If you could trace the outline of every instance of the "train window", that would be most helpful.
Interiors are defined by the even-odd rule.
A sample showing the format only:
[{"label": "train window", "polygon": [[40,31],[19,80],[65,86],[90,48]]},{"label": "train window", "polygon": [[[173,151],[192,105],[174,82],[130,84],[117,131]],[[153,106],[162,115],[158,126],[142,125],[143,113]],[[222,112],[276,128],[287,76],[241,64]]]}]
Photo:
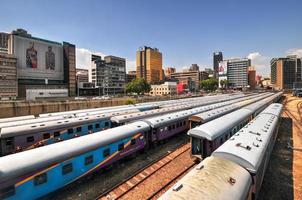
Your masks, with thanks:
[{"label": "train window", "polygon": [[13,141],[12,138],[7,138],[5,142],[6,146],[8,146],[12,145]]},{"label": "train window", "polygon": [[110,156],[110,148],[106,148],[108,149],[104,149],[103,153],[103,157],[106,158],[109,156]]},{"label": "train window", "polygon": [[109,126],[109,122],[105,122],[104,126],[107,127]]},{"label": "train window", "polygon": [[59,137],[60,136],[60,132],[59,131],[55,131],[57,132],[54,132],[54,137]]},{"label": "train window", "polygon": [[85,158],[85,165],[89,165],[89,164],[93,163],[93,155],[91,155],[86,157]]},{"label": "train window", "polygon": [[173,129],[175,129],[175,125],[173,123],[172,128]]},{"label": "train window", "polygon": [[120,151],[124,149],[124,143],[120,143],[119,145],[118,143],[118,151]]},{"label": "train window", "polygon": [[15,193],[15,189],[14,185],[10,186],[9,186],[2,189],[0,189],[0,199],[5,199],[9,197],[14,195]]},{"label": "train window", "polygon": [[77,132],[81,132],[82,131],[82,127],[80,126],[81,127],[77,127],[76,130]]},{"label": "train window", "polygon": [[220,139],[220,143],[222,146],[223,142],[223,138]]},{"label": "train window", "polygon": [[37,186],[42,184],[46,182],[47,182],[47,174],[45,173],[43,173],[34,177],[34,185]]},{"label": "train window", "polygon": [[136,143],[136,139],[132,139],[130,143],[131,145],[135,145]]},{"label": "train window", "polygon": [[47,139],[50,138],[50,133],[44,133],[43,135],[43,139]]},{"label": "train window", "polygon": [[184,127],[186,125],[186,121],[184,121],[183,123]]},{"label": "train window", "polygon": [[88,125],[88,130],[92,130],[93,129],[93,125]]},{"label": "train window", "polygon": [[95,125],[96,130],[97,129],[100,128],[100,124],[98,123],[96,124]]},{"label": "train window", "polygon": [[27,136],[27,141],[28,143],[33,142],[34,142],[34,136],[29,136],[28,138]]},{"label": "train window", "polygon": [[63,165],[62,170],[62,175],[65,175],[73,171],[73,167],[72,163],[68,163],[70,164]]},{"label": "train window", "polygon": [[71,128],[69,129],[68,130],[68,134],[73,134],[73,129]]},{"label": "train window", "polygon": [[168,126],[168,130],[170,131],[171,130],[171,126]]}]

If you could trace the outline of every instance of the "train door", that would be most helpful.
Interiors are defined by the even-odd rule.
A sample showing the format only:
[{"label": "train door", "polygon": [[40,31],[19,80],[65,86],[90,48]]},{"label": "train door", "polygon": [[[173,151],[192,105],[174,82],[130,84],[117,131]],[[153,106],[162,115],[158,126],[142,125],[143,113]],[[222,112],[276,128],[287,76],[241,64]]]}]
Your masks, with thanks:
[{"label": "train door", "polygon": [[192,156],[198,157],[198,158],[202,159],[206,157],[207,155],[207,142],[206,140],[194,137],[191,137],[191,152]]},{"label": "train door", "polygon": [[0,155],[3,156],[14,152],[15,151],[14,138],[12,137],[8,137],[10,138],[5,138],[1,140],[1,142]]}]

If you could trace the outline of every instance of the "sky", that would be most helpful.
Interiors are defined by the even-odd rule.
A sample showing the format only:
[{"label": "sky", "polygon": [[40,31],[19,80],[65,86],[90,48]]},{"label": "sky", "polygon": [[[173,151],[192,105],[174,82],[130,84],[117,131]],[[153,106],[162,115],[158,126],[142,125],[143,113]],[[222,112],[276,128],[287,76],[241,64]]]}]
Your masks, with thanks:
[{"label": "sky", "polygon": [[101,55],[113,55],[126,58],[127,62],[127,70],[135,70],[136,50],[142,46],[157,47],[163,54],[163,67],[171,66],[180,70],[194,63],[198,64],[201,68],[212,67],[212,56],[214,51],[223,51],[224,58],[241,57],[247,57],[252,59],[252,63],[256,68],[257,74],[269,75],[270,67],[269,61],[273,57],[279,57],[294,54],[302,55],[302,0],[256,0],[250,1],[238,0],[141,0],[44,0],[0,0],[1,9],[0,16],[0,31],[10,32],[17,28],[25,29],[34,36],[60,42],[65,41],[75,44],[77,48],[77,68],[90,68],[90,54],[95,53]]}]

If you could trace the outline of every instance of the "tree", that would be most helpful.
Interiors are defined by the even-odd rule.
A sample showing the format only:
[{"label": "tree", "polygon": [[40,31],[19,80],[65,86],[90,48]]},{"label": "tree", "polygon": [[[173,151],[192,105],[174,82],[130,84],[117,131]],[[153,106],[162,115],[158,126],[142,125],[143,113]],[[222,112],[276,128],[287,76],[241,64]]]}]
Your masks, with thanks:
[{"label": "tree", "polygon": [[222,88],[226,89],[228,85],[228,80],[226,79],[222,80],[220,80],[220,84]]},{"label": "tree", "polygon": [[135,79],[131,81],[131,82],[126,85],[126,90],[128,93],[132,93],[141,94],[150,92],[151,88],[150,84],[144,79],[140,78],[139,79]]},{"label": "tree", "polygon": [[210,79],[202,80],[200,83],[200,87],[206,91],[213,91],[217,89],[218,85],[218,81],[214,78],[208,78]]}]

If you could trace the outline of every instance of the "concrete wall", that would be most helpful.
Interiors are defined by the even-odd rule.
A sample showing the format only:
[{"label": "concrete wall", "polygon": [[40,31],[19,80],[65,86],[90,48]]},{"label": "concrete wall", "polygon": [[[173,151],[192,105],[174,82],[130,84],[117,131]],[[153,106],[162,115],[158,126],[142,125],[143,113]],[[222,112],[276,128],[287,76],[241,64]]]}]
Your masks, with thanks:
[{"label": "concrete wall", "polygon": [[93,108],[105,107],[112,106],[125,105],[130,99],[134,103],[146,102],[163,100],[168,99],[172,99],[169,97],[153,98],[144,99],[124,98],[103,101],[97,100],[85,100],[77,101],[73,100],[59,101],[16,101],[0,102],[0,118],[4,118],[11,117],[29,115],[33,115],[37,116],[42,113],[60,112],[74,110]]}]

